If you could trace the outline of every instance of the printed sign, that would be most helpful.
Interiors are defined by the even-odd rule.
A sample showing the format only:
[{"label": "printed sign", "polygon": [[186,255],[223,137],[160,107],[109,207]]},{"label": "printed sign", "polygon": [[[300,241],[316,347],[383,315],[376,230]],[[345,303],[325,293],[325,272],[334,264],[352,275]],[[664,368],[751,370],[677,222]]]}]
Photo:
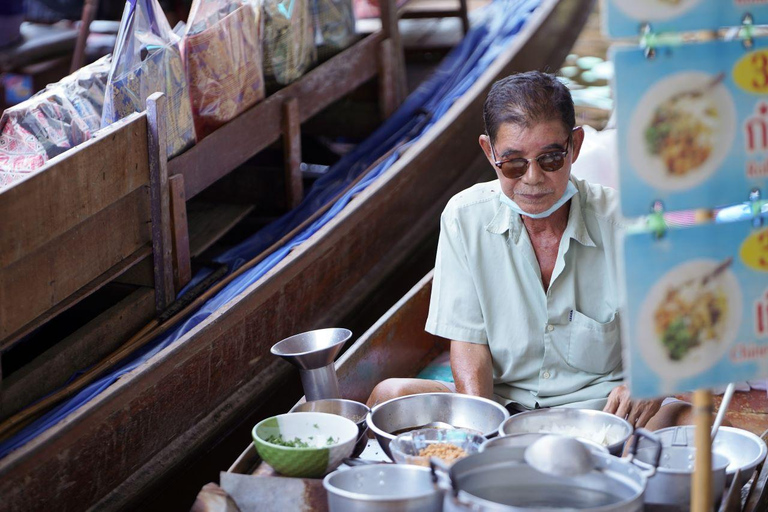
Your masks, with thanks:
[{"label": "printed sign", "polygon": [[768,1],[764,0],[604,0],[603,32],[612,37],[625,37],[638,36],[642,26],[647,23],[651,25],[654,32],[676,32],[706,30],[714,30],[726,26],[739,26],[745,14],[752,14],[754,24],[765,24],[768,19]]},{"label": "printed sign", "polygon": [[658,241],[647,232],[626,235],[623,246],[624,254],[623,284],[624,308],[622,323],[625,365],[633,397],[656,397],[768,376],[768,227],[754,228],[751,220],[730,223],[702,225],[685,229],[671,229]]},{"label": "printed sign", "polygon": [[615,86],[622,212],[626,216],[646,215],[655,200],[661,200],[668,211],[718,207],[746,201],[753,187],[764,189],[768,179],[768,40],[756,40],[752,50],[746,50],[740,41],[718,41],[680,46],[659,51],[656,57],[649,59],[637,48],[618,49],[612,53],[616,71]]}]

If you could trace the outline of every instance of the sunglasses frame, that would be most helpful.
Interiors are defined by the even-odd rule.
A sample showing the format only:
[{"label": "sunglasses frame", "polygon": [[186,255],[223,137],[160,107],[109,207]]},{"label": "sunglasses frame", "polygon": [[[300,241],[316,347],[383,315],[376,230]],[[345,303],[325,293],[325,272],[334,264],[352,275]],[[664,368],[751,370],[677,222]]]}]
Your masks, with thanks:
[{"label": "sunglasses frame", "polygon": [[[489,144],[494,162],[495,166],[501,171],[503,175],[509,179],[518,179],[525,175],[530,167],[532,161],[536,161],[540,169],[545,172],[556,172],[562,169],[565,164],[565,158],[572,147],[573,137],[573,133],[582,127],[578,126],[573,128],[572,132],[569,135],[563,151],[552,151],[538,156],[534,158],[528,159],[521,157],[517,157],[505,160],[496,160],[495,151],[493,144],[488,135]],[[516,160],[526,160],[526,165],[522,172],[515,176],[509,176],[505,174],[502,168],[503,164],[504,164]],[[540,159],[553,155],[554,154],[558,154],[562,155],[563,163],[560,167],[550,170],[545,169],[541,166]]]}]

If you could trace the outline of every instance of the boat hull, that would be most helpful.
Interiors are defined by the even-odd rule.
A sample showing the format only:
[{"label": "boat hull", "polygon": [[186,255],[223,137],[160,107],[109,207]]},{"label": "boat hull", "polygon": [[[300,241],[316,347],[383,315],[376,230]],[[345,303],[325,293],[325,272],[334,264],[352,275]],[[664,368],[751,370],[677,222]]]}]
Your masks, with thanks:
[{"label": "boat hull", "polygon": [[287,364],[270,356],[269,349],[274,342],[298,332],[333,325],[385,279],[438,226],[440,213],[451,196],[475,182],[489,166],[477,148],[477,135],[482,132],[482,103],[493,81],[510,73],[527,69],[558,68],[589,14],[593,0],[545,0],[523,29],[512,47],[495,61],[482,77],[420,141],[413,145],[387,173],[357,197],[341,213],[270,272],[188,334],[119,381],[61,423],[0,461],[0,508],[32,510],[124,509],[161,477],[183,467],[234,421],[271,393],[291,370]]}]

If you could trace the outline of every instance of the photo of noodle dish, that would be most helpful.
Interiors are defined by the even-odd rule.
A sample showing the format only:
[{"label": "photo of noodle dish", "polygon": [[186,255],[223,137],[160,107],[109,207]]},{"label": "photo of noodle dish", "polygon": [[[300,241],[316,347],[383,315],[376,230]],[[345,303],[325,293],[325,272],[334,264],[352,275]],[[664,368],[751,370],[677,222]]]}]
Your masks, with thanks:
[{"label": "photo of noodle dish", "polygon": [[724,74],[713,75],[697,72],[685,72],[670,76],[653,85],[644,95],[633,114],[627,140],[630,159],[637,173],[648,183],[662,190],[684,190],[700,184],[712,175],[723,162],[730,149],[734,137],[735,109],[730,93],[722,83]]},{"label": "photo of noodle dish", "polygon": [[637,341],[642,355],[648,365],[660,374],[671,374],[676,378],[686,378],[704,371],[717,363],[736,339],[742,312],[741,292],[736,277],[730,269],[732,259],[720,260],[694,260],[674,267],[655,283],[646,297],[639,314],[637,329]]},{"label": "photo of noodle dish", "polygon": [[656,21],[663,21],[677,17],[687,12],[694,7],[699,4],[701,0],[611,0],[621,11],[632,18],[651,22]]}]

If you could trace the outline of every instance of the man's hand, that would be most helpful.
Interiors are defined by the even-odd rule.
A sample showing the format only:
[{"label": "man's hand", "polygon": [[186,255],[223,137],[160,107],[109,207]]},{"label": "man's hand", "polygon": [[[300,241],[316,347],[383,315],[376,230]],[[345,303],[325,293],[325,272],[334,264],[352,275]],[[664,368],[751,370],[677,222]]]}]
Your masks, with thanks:
[{"label": "man's hand", "polygon": [[628,422],[636,428],[643,428],[648,422],[660,409],[663,399],[651,400],[632,400],[628,388],[624,385],[620,385],[612,390],[608,397],[608,402],[603,410],[622,418],[626,418]]}]

